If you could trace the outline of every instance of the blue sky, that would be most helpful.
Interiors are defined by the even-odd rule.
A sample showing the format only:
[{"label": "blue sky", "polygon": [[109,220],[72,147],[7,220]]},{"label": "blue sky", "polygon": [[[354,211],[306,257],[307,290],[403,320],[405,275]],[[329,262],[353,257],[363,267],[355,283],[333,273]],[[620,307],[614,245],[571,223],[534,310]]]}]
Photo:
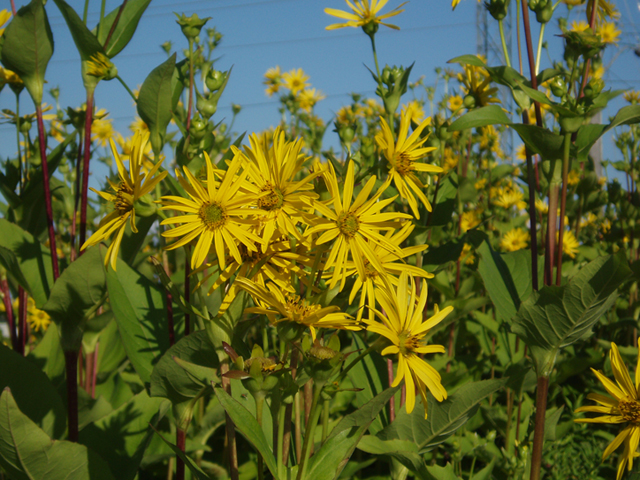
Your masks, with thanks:
[{"label": "blue sky", "polygon": [[[349,92],[355,92],[372,96],[375,86],[365,66],[373,67],[369,39],[360,29],[348,28],[326,32],[325,26],[338,20],[324,13],[324,7],[349,9],[343,0],[203,0],[197,1],[153,0],[128,47],[115,60],[120,74],[132,88],[142,83],[147,74],[167,57],[160,45],[170,39],[179,57],[187,44],[176,23],[175,12],[212,17],[206,27],[215,26],[225,37],[216,52],[219,59],[215,68],[227,71],[233,64],[233,72],[214,119],[231,118],[231,102],[244,106],[233,129],[239,132],[259,131],[278,123],[277,100],[264,94],[263,75],[268,68],[279,65],[283,71],[301,67],[309,76],[311,84],[328,96],[316,108],[316,113],[328,121],[339,108],[349,102]],[[466,0],[452,13],[449,0],[413,0],[404,6],[405,12],[389,20],[401,28],[399,32],[382,27],[376,37],[380,64],[408,66],[415,61],[411,82],[424,75],[426,85],[433,83],[435,67],[445,67],[447,60],[459,55],[476,52],[476,0]],[[55,41],[55,52],[47,71],[48,87],[60,86],[60,102],[63,107],[81,105],[85,96],[80,76],[79,56],[58,10],[52,1],[46,5]],[[613,88],[640,88],[640,60],[632,51],[639,42],[635,24],[640,25],[640,13],[636,0],[617,0],[617,5],[622,14],[621,50],[608,52],[606,58],[614,63],[606,78]],[[96,105],[109,111],[117,130],[125,134],[135,114],[131,99],[115,80],[100,83],[96,92]],[[10,125],[0,125],[0,157],[15,153],[15,133]],[[557,29],[554,25],[546,35],[553,56],[560,55],[561,39],[555,36]],[[99,18],[100,1],[90,0],[88,25],[93,29]],[[13,96],[8,87],[0,95],[0,108],[15,108]],[[23,113],[34,111],[25,91],[22,96]],[[614,155],[610,139],[605,139],[605,157]],[[70,0],[70,4],[79,12],[83,10],[84,1]],[[335,144],[335,133],[328,129],[324,141]],[[107,11],[117,8],[119,1],[107,0]],[[390,0],[383,13],[402,2]],[[572,19],[585,14],[575,10]],[[550,65],[544,57],[542,68]],[[27,1],[16,0],[18,7]],[[619,108],[623,103],[617,102],[614,107]]]}]

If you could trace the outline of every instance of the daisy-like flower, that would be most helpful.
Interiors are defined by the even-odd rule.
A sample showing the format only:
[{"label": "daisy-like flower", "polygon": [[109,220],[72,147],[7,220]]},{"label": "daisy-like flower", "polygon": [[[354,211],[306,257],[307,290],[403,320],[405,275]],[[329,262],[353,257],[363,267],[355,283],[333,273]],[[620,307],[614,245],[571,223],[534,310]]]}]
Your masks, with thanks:
[{"label": "daisy-like flower", "polygon": [[316,105],[316,103],[326,98],[320,91],[316,91],[316,89],[314,88],[302,90],[298,95],[298,100],[300,108],[306,112],[311,113],[312,108]]},{"label": "daisy-like flower", "polygon": [[424,109],[422,105],[416,100],[412,100],[407,104],[402,104],[402,110],[405,110],[411,121],[417,124],[419,124],[425,117]]},{"label": "daisy-like flower", "polygon": [[166,247],[169,250],[183,246],[194,240],[198,239],[191,258],[191,268],[195,269],[204,263],[213,244],[220,267],[223,271],[226,266],[226,252],[229,251],[239,265],[243,260],[237,244],[242,243],[249,251],[257,251],[256,244],[262,243],[261,239],[249,230],[246,226],[254,222],[245,217],[262,213],[263,212],[249,206],[257,200],[255,195],[238,194],[239,190],[248,186],[246,179],[247,171],[240,171],[243,160],[242,155],[235,155],[218,186],[211,160],[205,151],[206,174],[207,178],[206,187],[197,180],[186,166],[182,167],[186,178],[176,168],[176,176],[190,198],[175,196],[162,196],[162,210],[174,210],[185,214],[163,220],[162,225],[183,224],[170,230],[164,231],[162,235],[168,238],[182,237]]},{"label": "daisy-like flower", "polygon": [[[369,307],[369,319],[373,321],[376,302],[375,291],[380,288],[388,287],[385,281],[397,287],[399,277],[404,272],[416,277],[433,278],[433,274],[427,272],[421,268],[406,263],[404,259],[426,249],[428,245],[421,245],[402,248],[400,255],[390,251],[378,245],[374,245],[372,249],[379,262],[383,267],[387,275],[383,276],[372,267],[368,260],[363,259],[365,267],[365,276],[358,275],[355,280],[349,298],[349,303],[352,304],[358,292],[360,292],[360,298],[357,319],[362,319],[365,305]],[[396,232],[388,231],[384,237],[391,243],[399,247],[414,229],[415,225],[408,222],[402,229]],[[348,262],[346,275],[349,277],[358,273],[355,262]]]},{"label": "daisy-like flower", "polygon": [[31,329],[36,332],[41,330],[46,331],[51,322],[49,315],[44,311],[37,308],[33,299],[29,296],[27,303],[27,320],[29,324]]},{"label": "daisy-like flower", "polygon": [[574,413],[589,412],[603,414],[599,417],[575,419],[576,423],[594,423],[617,424],[621,425],[622,429],[603,453],[603,462],[624,442],[624,450],[618,464],[616,480],[620,480],[623,476],[625,470],[631,471],[640,441],[640,355],[635,375],[635,385],[632,380],[619,352],[617,345],[612,342],[610,353],[611,366],[616,382],[612,381],[601,372],[591,368],[610,396],[594,393],[587,395],[588,399],[595,401],[598,405],[579,407]]},{"label": "daisy-like flower", "polygon": [[110,119],[104,118],[107,114],[106,111],[103,116],[95,118],[92,124],[91,129],[92,140],[96,140],[102,147],[106,146],[107,142],[116,135],[115,130],[112,125],[113,119],[109,118]]},{"label": "daisy-like flower", "polygon": [[529,240],[529,233],[520,228],[514,228],[508,232],[504,235],[500,242],[500,247],[504,250],[510,252],[517,251],[526,248],[528,244]]},{"label": "daisy-like flower", "polygon": [[467,211],[462,213],[460,217],[460,227],[462,232],[465,232],[475,227],[480,224],[481,220],[482,210],[481,209],[477,210],[473,210]]},{"label": "daisy-like flower", "polygon": [[319,245],[335,240],[324,267],[325,272],[334,267],[330,285],[332,289],[340,280],[342,289],[346,281],[346,264],[350,253],[360,275],[366,277],[365,258],[376,271],[384,276],[385,270],[372,248],[372,244],[378,244],[389,251],[401,255],[401,250],[378,232],[382,230],[394,229],[400,226],[399,220],[412,218],[409,215],[395,212],[379,213],[388,205],[394,201],[396,197],[378,201],[379,197],[388,186],[390,181],[385,182],[372,197],[368,199],[377,178],[372,175],[352,203],[354,184],[354,164],[351,160],[348,166],[341,197],[337,179],[334,168],[329,162],[329,170],[323,173],[334,207],[333,211],[322,202],[314,201],[313,206],[327,219],[318,219],[317,224],[307,231],[307,236],[322,232],[315,242]]},{"label": "daisy-like flower", "polygon": [[282,80],[285,87],[289,89],[293,95],[295,95],[309,86],[307,82],[309,80],[309,76],[305,74],[301,68],[293,69],[289,72],[285,72],[282,76]]},{"label": "daisy-like flower", "polygon": [[462,85],[462,88],[465,94],[472,96],[475,101],[475,107],[479,107],[486,106],[493,103],[500,103],[500,100],[497,98],[498,88],[494,87],[489,88],[491,83],[491,77],[486,69],[473,65],[464,65],[464,73],[458,74],[458,79]]},{"label": "daisy-like flower", "polygon": [[314,342],[316,338],[316,328],[342,329],[356,331],[361,329],[356,320],[349,315],[340,311],[339,307],[335,306],[323,307],[301,298],[297,295],[282,291],[280,287],[272,283],[268,283],[266,289],[265,287],[245,278],[237,278],[234,284],[248,292],[259,306],[246,309],[245,312],[263,314],[267,316],[272,324],[276,325],[283,322],[291,322],[309,328]]},{"label": "daisy-like flower", "polygon": [[415,405],[415,391],[417,387],[422,399],[426,418],[427,418],[427,407],[426,388],[439,402],[447,398],[447,393],[441,383],[441,377],[437,371],[419,356],[419,354],[444,353],[446,349],[441,345],[426,345],[424,338],[430,329],[437,325],[454,309],[451,305],[440,311],[436,306],[434,315],[423,322],[423,314],[427,300],[427,285],[424,279],[419,297],[416,292],[415,281],[404,271],[400,277],[397,289],[381,289],[376,297],[384,313],[376,311],[376,315],[381,322],[365,320],[367,330],[386,337],[392,344],[381,351],[382,355],[397,354],[399,359],[397,371],[392,386],[397,386],[404,378],[406,386],[406,411],[411,414]]},{"label": "daisy-like flower", "polygon": [[411,120],[405,109],[401,114],[400,128],[398,134],[397,141],[395,141],[391,130],[385,119],[380,116],[381,130],[374,138],[389,163],[390,170],[389,174],[402,198],[407,200],[414,216],[419,219],[418,205],[414,193],[429,212],[432,210],[431,205],[424,192],[425,186],[415,172],[439,173],[444,172],[442,168],[437,166],[418,162],[429,152],[435,150],[435,147],[422,147],[427,138],[420,138],[421,132],[432,122],[430,117],[422,121],[409,137],[408,132]]},{"label": "daisy-like flower", "polygon": [[640,92],[638,91],[630,90],[623,93],[623,98],[628,102],[631,104],[636,104],[640,103]]},{"label": "daisy-like flower", "polygon": [[616,26],[615,22],[603,22],[597,29],[597,33],[600,37],[603,44],[614,44],[618,43],[621,32]]},{"label": "daisy-like flower", "polygon": [[461,96],[457,95],[453,95],[448,98],[447,103],[447,107],[452,113],[456,112],[462,108],[463,104],[463,100]]},{"label": "daisy-like flower", "polygon": [[503,188],[498,197],[494,202],[494,204],[503,208],[508,209],[514,206],[519,210],[526,208],[526,203],[524,200],[524,194],[519,189],[509,188]]},{"label": "daisy-like flower", "polygon": [[110,80],[116,77],[118,72],[116,67],[108,57],[101,52],[96,52],[86,63],[86,72],[87,74],[101,79]]},{"label": "daisy-like flower", "polygon": [[381,21],[397,15],[405,11],[400,8],[408,2],[403,3],[386,14],[378,15],[379,11],[385,6],[388,0],[353,0],[353,4],[350,0],[345,0],[353,12],[352,13],[330,8],[324,8],[325,13],[346,20],[348,22],[329,25],[325,29],[330,30],[347,27],[362,27],[368,35],[369,34],[366,29],[369,25],[373,25],[373,32],[374,34],[380,24],[393,29],[399,30],[398,26],[385,23]]},{"label": "daisy-like flower", "polygon": [[589,28],[590,28],[588,23],[587,22],[583,20],[579,20],[579,21],[574,20],[571,25],[570,31],[575,32],[584,32]]},{"label": "daisy-like flower", "polygon": [[572,231],[564,231],[563,240],[563,253],[567,254],[571,259],[575,258],[579,250],[579,243]]},{"label": "daisy-like flower", "polygon": [[262,82],[267,86],[266,90],[266,94],[270,97],[274,94],[278,92],[280,87],[282,83],[282,74],[279,66],[268,69],[264,76],[265,80]]},{"label": "daisy-like flower", "polygon": [[258,196],[257,206],[266,213],[259,220],[262,227],[262,251],[264,252],[271,241],[280,236],[292,235],[302,241],[303,237],[296,226],[302,217],[303,211],[309,210],[310,201],[319,197],[313,191],[313,180],[321,171],[313,173],[301,179],[297,179],[305,162],[310,158],[301,153],[305,142],[300,138],[292,142],[286,141],[284,132],[279,126],[273,134],[272,143],[267,136],[250,135],[250,147],[244,146],[244,153],[234,146],[231,147],[236,156],[241,157],[251,183],[244,186],[248,191]]},{"label": "daisy-like flower", "polygon": [[107,179],[114,193],[103,192],[90,189],[114,205],[114,211],[103,218],[97,231],[82,245],[81,250],[85,249],[111,237],[115,233],[115,237],[109,246],[105,258],[105,266],[110,262],[113,269],[116,270],[116,264],[119,248],[128,222],[133,233],[137,233],[135,222],[135,211],[134,204],[145,195],[151,192],[160,181],[166,176],[167,172],[162,172],[156,176],[155,175],[162,162],[158,162],[147,174],[140,173],[144,159],[144,150],[149,138],[148,133],[137,132],[134,137],[128,173],[119,155],[114,141],[110,138],[110,145],[118,168],[119,183],[114,183]]}]

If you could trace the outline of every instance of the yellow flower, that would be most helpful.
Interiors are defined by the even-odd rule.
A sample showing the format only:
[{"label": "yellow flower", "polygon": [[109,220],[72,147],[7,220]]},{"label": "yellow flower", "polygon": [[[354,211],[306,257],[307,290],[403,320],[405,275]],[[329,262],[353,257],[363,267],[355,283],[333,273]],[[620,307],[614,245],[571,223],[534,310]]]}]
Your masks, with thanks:
[{"label": "yellow flower", "polygon": [[[460,227],[462,232],[466,232],[466,231],[471,229],[480,224],[481,219],[478,217],[478,212],[471,210],[473,211],[467,211],[462,213],[460,217]],[[482,210],[479,211],[482,213]]]},{"label": "yellow flower", "polygon": [[86,63],[86,72],[87,74],[101,79],[110,80],[116,77],[117,73],[117,69],[108,57],[101,52],[96,52]]},{"label": "yellow flower", "polygon": [[575,32],[583,32],[590,28],[588,23],[583,20],[579,20],[581,21],[574,21],[572,22],[570,31]]},{"label": "yellow flower", "polygon": [[133,122],[129,125],[129,129],[133,132],[142,131],[149,131],[148,125],[139,117],[135,116]]},{"label": "yellow flower", "polygon": [[297,179],[303,165],[309,159],[301,152],[305,142],[300,138],[292,142],[286,141],[284,133],[279,126],[273,134],[271,146],[268,137],[254,134],[249,137],[251,147],[244,146],[244,153],[232,145],[233,154],[241,158],[251,183],[244,186],[249,192],[258,198],[257,207],[266,213],[259,220],[262,231],[262,252],[266,251],[267,245],[278,237],[292,235],[302,242],[302,237],[295,225],[302,220],[303,210],[307,210],[311,200],[319,197],[313,191],[313,180],[320,172],[313,173],[301,179]]},{"label": "yellow flower", "polygon": [[[361,292],[357,317],[359,321],[362,317],[365,305],[369,307],[369,319],[373,322],[376,300],[375,293],[377,289],[384,288],[387,281],[392,285],[397,285],[398,281],[396,277],[405,272],[416,277],[433,278],[433,274],[427,272],[421,268],[406,263],[403,259],[426,249],[428,245],[421,245],[403,248],[400,254],[391,251],[375,243],[372,247],[374,253],[385,270],[386,276],[380,275],[371,265],[367,259],[363,259],[365,266],[365,276],[358,275],[355,280],[349,298],[349,304],[353,302],[357,293]],[[385,236],[389,243],[399,247],[414,229],[415,225],[407,222],[402,229],[396,232],[388,231]],[[354,262],[348,262],[347,276],[355,275],[358,271]]]},{"label": "yellow flower", "polygon": [[282,83],[282,76],[281,71],[279,66],[268,69],[264,76],[265,77],[264,84],[267,85],[266,94],[270,97],[274,94],[278,92],[280,87]]},{"label": "yellow flower", "polygon": [[474,187],[476,190],[480,190],[484,189],[487,184],[487,179],[485,178],[483,178],[478,180],[474,183]]},{"label": "yellow flower", "polygon": [[403,3],[388,13],[377,16],[378,12],[385,6],[388,0],[353,0],[353,2],[346,0],[353,13],[351,13],[331,8],[324,8],[324,13],[344,19],[348,22],[329,25],[325,29],[330,30],[347,27],[363,27],[363,29],[369,25],[373,25],[373,34],[380,24],[394,29],[399,30],[397,26],[385,23],[381,21],[397,15],[405,11],[400,8],[408,2]]},{"label": "yellow flower", "polygon": [[579,243],[572,231],[565,231],[563,237],[563,253],[567,254],[570,258],[574,259],[577,253],[578,253]]},{"label": "yellow flower", "polygon": [[424,119],[425,115],[423,106],[416,100],[412,100],[407,104],[402,104],[402,110],[405,110],[411,121],[418,124]]},{"label": "yellow flower", "polygon": [[418,298],[414,279],[404,271],[400,277],[397,289],[380,289],[377,299],[383,313],[375,312],[381,322],[365,320],[368,330],[386,337],[392,344],[384,349],[381,355],[398,354],[398,368],[392,386],[396,386],[404,379],[406,387],[406,411],[411,414],[415,405],[415,392],[416,386],[422,398],[426,419],[427,417],[427,406],[426,389],[428,389],[438,402],[447,398],[447,393],[441,383],[441,377],[435,369],[417,355],[419,354],[444,353],[445,349],[440,345],[426,345],[424,338],[429,331],[440,322],[454,309],[451,305],[440,311],[436,305],[434,315],[425,321],[423,316],[427,300],[427,286],[424,280]]},{"label": "yellow flower", "polygon": [[[462,0],[452,0],[452,10],[454,10],[461,1]],[[478,0],[478,2],[479,4],[481,0]]]},{"label": "yellow flower", "polygon": [[335,240],[324,267],[325,271],[334,268],[330,285],[332,289],[340,280],[342,289],[346,281],[346,264],[350,253],[360,276],[366,276],[365,259],[380,275],[385,275],[385,270],[372,248],[372,244],[378,244],[389,251],[401,255],[400,249],[379,233],[379,231],[397,228],[401,219],[409,219],[410,215],[394,212],[380,213],[382,209],[393,202],[396,197],[378,201],[380,196],[389,185],[388,179],[372,197],[368,198],[376,182],[376,176],[371,176],[352,203],[354,184],[354,161],[349,161],[341,196],[337,178],[331,162],[323,174],[334,206],[333,211],[320,201],[314,201],[313,206],[327,219],[318,219],[318,223],[306,232],[307,236],[322,232],[315,244],[320,245]]},{"label": "yellow flower", "polygon": [[616,26],[614,22],[603,22],[597,29],[597,33],[600,37],[602,42],[606,44],[613,44],[618,43],[621,32]]},{"label": "yellow flower", "polygon": [[204,263],[213,244],[220,267],[223,271],[226,266],[226,251],[230,252],[238,264],[242,263],[242,257],[238,248],[238,243],[243,244],[249,251],[257,251],[256,244],[262,243],[261,239],[247,229],[247,216],[262,212],[250,207],[256,200],[255,195],[244,195],[237,192],[242,188],[246,188],[248,184],[246,180],[247,171],[240,172],[243,156],[236,154],[218,185],[215,179],[214,167],[208,154],[204,152],[206,167],[206,188],[197,180],[185,165],[183,169],[186,178],[176,169],[178,180],[185,190],[189,198],[174,196],[162,196],[162,210],[174,210],[185,214],[163,220],[161,225],[178,224],[182,225],[163,232],[162,236],[170,238],[183,237],[166,247],[169,251],[187,244],[193,240],[198,239],[191,258],[191,268],[195,269]]},{"label": "yellow flower", "polygon": [[516,152],[516,159],[518,160],[525,161],[526,159],[526,147],[523,143],[517,147]]},{"label": "yellow flower", "polygon": [[57,118],[51,120],[50,125],[49,135],[61,144],[64,141],[66,134],[65,128],[63,122]]},{"label": "yellow flower", "polygon": [[464,73],[458,74],[458,80],[462,83],[462,88],[466,95],[471,95],[475,100],[475,107],[480,107],[488,105],[492,103],[500,103],[500,101],[496,96],[499,88],[495,87],[489,88],[492,79],[486,69],[473,65],[464,65]]},{"label": "yellow flower", "polygon": [[323,94],[314,88],[310,89],[305,89],[300,92],[298,96],[298,100],[300,108],[306,112],[310,113],[312,109],[316,104],[318,102],[326,98]]},{"label": "yellow flower", "polygon": [[515,228],[506,233],[503,237],[500,242],[500,247],[504,250],[511,252],[523,249],[527,247],[529,240],[529,233],[520,228]]},{"label": "yellow flower", "polygon": [[611,228],[611,221],[607,218],[606,220],[605,218],[601,224],[601,230],[603,234],[606,234],[610,232]]},{"label": "yellow flower", "polygon": [[574,186],[578,184],[580,180],[580,175],[579,171],[575,170],[571,170],[568,175],[567,182],[569,186]]},{"label": "yellow flower", "polygon": [[114,204],[114,211],[101,220],[98,230],[81,246],[82,250],[109,238],[116,232],[115,238],[108,248],[105,258],[105,266],[110,262],[115,271],[119,247],[124,234],[127,221],[129,221],[131,232],[137,233],[135,222],[135,202],[153,190],[158,183],[166,176],[167,172],[163,172],[153,178],[161,164],[159,161],[148,174],[141,174],[144,148],[148,141],[148,133],[137,132],[133,141],[133,148],[128,173],[119,155],[114,140],[110,140],[111,147],[118,169],[119,183],[115,184],[108,179],[110,186],[114,190],[114,194],[92,190],[106,200]]},{"label": "yellow flower", "polygon": [[424,192],[426,187],[418,177],[415,172],[440,173],[444,170],[440,167],[418,162],[422,158],[429,152],[436,148],[430,147],[421,147],[428,137],[420,138],[421,132],[432,122],[430,117],[421,122],[409,137],[408,134],[410,119],[406,111],[402,111],[399,131],[396,142],[389,126],[381,116],[381,131],[374,138],[389,163],[390,169],[389,174],[402,198],[407,200],[415,217],[419,219],[418,206],[414,194],[418,197],[428,211],[432,210],[431,205]]},{"label": "yellow flower", "polygon": [[285,86],[295,95],[299,92],[308,87],[309,76],[307,76],[301,68],[296,69],[292,69],[290,72],[286,72],[281,76]]},{"label": "yellow flower", "polygon": [[371,118],[379,116],[384,114],[384,107],[373,98],[367,98],[364,102],[364,107],[362,110],[362,114],[364,117]]},{"label": "yellow flower", "polygon": [[463,249],[459,258],[459,260],[463,261],[467,265],[472,265],[475,261],[475,257],[472,251],[472,246],[469,244],[465,243],[463,247]]},{"label": "yellow flower", "polygon": [[518,210],[526,209],[527,204],[523,199],[524,197],[523,192],[516,188],[505,188],[494,202],[497,205],[506,209],[508,209],[515,205]]},{"label": "yellow flower", "polygon": [[459,160],[458,156],[454,154],[452,147],[445,147],[443,155],[443,173],[447,173],[451,170],[455,169],[457,167]]},{"label": "yellow flower", "polygon": [[37,332],[41,330],[46,331],[51,322],[49,315],[45,312],[36,308],[34,300],[29,296],[27,303],[27,320],[32,330]]},{"label": "yellow flower", "polygon": [[617,345],[611,342],[610,359],[611,365],[616,383],[607,378],[601,371],[592,370],[603,385],[609,395],[605,395],[593,393],[586,397],[599,405],[585,406],[576,409],[574,413],[581,413],[586,412],[602,414],[598,417],[574,419],[578,423],[592,423],[617,424],[622,426],[622,430],[614,439],[603,452],[603,463],[624,442],[624,449],[618,464],[616,480],[621,480],[625,470],[631,471],[640,441],[640,397],[638,393],[640,389],[640,356],[635,375],[635,385],[632,380],[619,352]]},{"label": "yellow flower", "polygon": [[586,218],[581,219],[580,224],[581,227],[587,227],[595,225],[598,219],[598,218],[593,212],[589,212]]},{"label": "yellow flower", "polygon": [[448,98],[447,103],[448,109],[452,112],[457,112],[463,105],[463,100],[461,96],[457,95],[453,95]]},{"label": "yellow flower", "polygon": [[21,78],[14,72],[10,70],[4,68],[0,65],[0,85],[8,84],[17,87],[23,86],[23,82]]},{"label": "yellow flower", "polygon": [[636,104],[640,103],[640,91],[629,90],[623,93],[623,98],[628,102],[631,104]]},{"label": "yellow flower", "polygon": [[4,9],[0,11],[0,36],[2,36],[4,32],[5,28],[4,27],[11,17],[11,13],[8,10]]},{"label": "yellow flower", "polygon": [[262,314],[266,315],[271,323],[275,325],[284,322],[292,322],[309,328],[314,341],[316,340],[316,328],[342,329],[356,331],[361,329],[356,320],[349,315],[340,311],[339,307],[335,306],[322,307],[321,305],[314,304],[294,294],[283,292],[281,288],[272,283],[268,283],[266,288],[246,278],[237,278],[235,282],[241,288],[248,292],[259,306],[245,309],[245,312]]},{"label": "yellow flower", "polygon": [[112,122],[114,120],[103,118],[108,113],[104,112],[104,116],[101,118],[96,115],[96,117],[93,121],[91,129],[92,140],[97,140],[101,146],[105,147],[108,141],[115,136],[116,133],[113,127]]},{"label": "yellow flower", "polygon": [[538,198],[535,199],[535,204],[536,210],[539,214],[546,215],[548,212],[549,208],[546,202]]}]

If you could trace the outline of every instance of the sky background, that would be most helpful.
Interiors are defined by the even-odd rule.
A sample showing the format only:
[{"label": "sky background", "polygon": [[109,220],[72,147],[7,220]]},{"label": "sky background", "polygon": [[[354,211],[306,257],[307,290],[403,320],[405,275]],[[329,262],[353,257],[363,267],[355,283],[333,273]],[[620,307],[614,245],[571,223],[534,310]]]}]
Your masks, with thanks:
[{"label": "sky background", "polygon": [[[327,97],[315,107],[316,114],[329,122],[340,107],[349,103],[351,91],[374,97],[375,84],[364,65],[374,68],[369,39],[360,29],[350,28],[326,31],[325,26],[340,20],[323,13],[325,7],[349,10],[344,0],[210,0],[190,1],[152,0],[131,42],[114,60],[120,75],[132,89],[140,85],[151,70],[168,58],[160,45],[170,39],[180,59],[187,42],[176,23],[174,12],[213,17],[205,27],[215,27],[224,37],[215,53],[217,70],[227,70],[233,65],[233,72],[213,120],[231,119],[231,103],[242,105],[242,110],[233,128],[237,132],[260,131],[278,123],[278,99],[265,96],[263,81],[266,69],[279,65],[283,71],[301,67],[310,77],[310,83]],[[477,51],[476,0],[463,0],[454,13],[449,0],[412,0],[404,6],[405,11],[388,21],[401,27],[399,32],[381,26],[376,38],[380,65],[409,65],[415,61],[410,82],[424,76],[426,85],[434,84],[436,67],[446,67],[448,59]],[[55,50],[47,71],[48,88],[60,86],[60,105],[77,107],[85,101],[85,92],[81,82],[79,56],[61,14],[51,0],[46,6],[55,40]],[[616,89],[640,89],[640,59],[633,52],[639,44],[640,8],[637,0],[614,0],[622,15],[620,22],[622,32],[618,50],[608,47],[604,63],[612,65],[605,77],[608,87]],[[115,128],[124,135],[129,135],[128,127],[136,114],[135,106],[120,84],[114,80],[100,83],[96,91],[96,106],[107,110]],[[0,158],[15,154],[15,132],[12,125],[0,124]],[[563,48],[555,18],[546,35],[552,57],[559,58]],[[88,26],[92,29],[99,21],[100,0],[90,0]],[[16,109],[13,93],[6,87],[0,94],[0,108]],[[618,160],[610,137],[604,140],[604,159]],[[33,106],[26,91],[22,94],[22,113],[33,112]],[[337,144],[337,136],[330,127],[324,137],[328,145]],[[69,4],[81,15],[85,1],[69,0]],[[574,9],[569,20],[584,18],[584,10]],[[106,0],[107,13],[120,5],[120,1]],[[388,12],[402,2],[390,0],[381,13]],[[624,104],[620,99],[605,114],[605,119]],[[92,177],[92,185],[103,181],[104,176],[98,170]],[[543,56],[542,69],[550,66],[548,58]],[[10,8],[10,0],[2,0],[1,8]],[[534,21],[534,42],[537,42],[537,25]],[[45,102],[54,103],[49,95],[45,93]],[[440,88],[435,98],[440,99],[444,91]],[[495,36],[498,28],[492,22],[491,27]],[[403,103],[411,99],[410,92],[403,99]],[[16,0],[17,7],[28,2]],[[515,27],[513,52],[515,56]]]}]

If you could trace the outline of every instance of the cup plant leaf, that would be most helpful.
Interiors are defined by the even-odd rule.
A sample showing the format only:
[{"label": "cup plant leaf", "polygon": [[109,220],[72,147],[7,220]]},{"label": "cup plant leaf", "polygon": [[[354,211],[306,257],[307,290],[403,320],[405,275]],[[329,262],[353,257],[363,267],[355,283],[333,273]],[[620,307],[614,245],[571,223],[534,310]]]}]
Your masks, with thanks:
[{"label": "cup plant leaf", "polygon": [[[152,0],[130,0],[124,4],[124,7],[118,6],[104,17],[102,28],[96,27],[94,31],[99,42],[103,47],[105,55],[110,58],[113,58],[125,48],[133,36],[138,26],[140,19]],[[111,35],[107,44],[106,41],[111,31]],[[113,24],[117,21],[116,25]]]}]

